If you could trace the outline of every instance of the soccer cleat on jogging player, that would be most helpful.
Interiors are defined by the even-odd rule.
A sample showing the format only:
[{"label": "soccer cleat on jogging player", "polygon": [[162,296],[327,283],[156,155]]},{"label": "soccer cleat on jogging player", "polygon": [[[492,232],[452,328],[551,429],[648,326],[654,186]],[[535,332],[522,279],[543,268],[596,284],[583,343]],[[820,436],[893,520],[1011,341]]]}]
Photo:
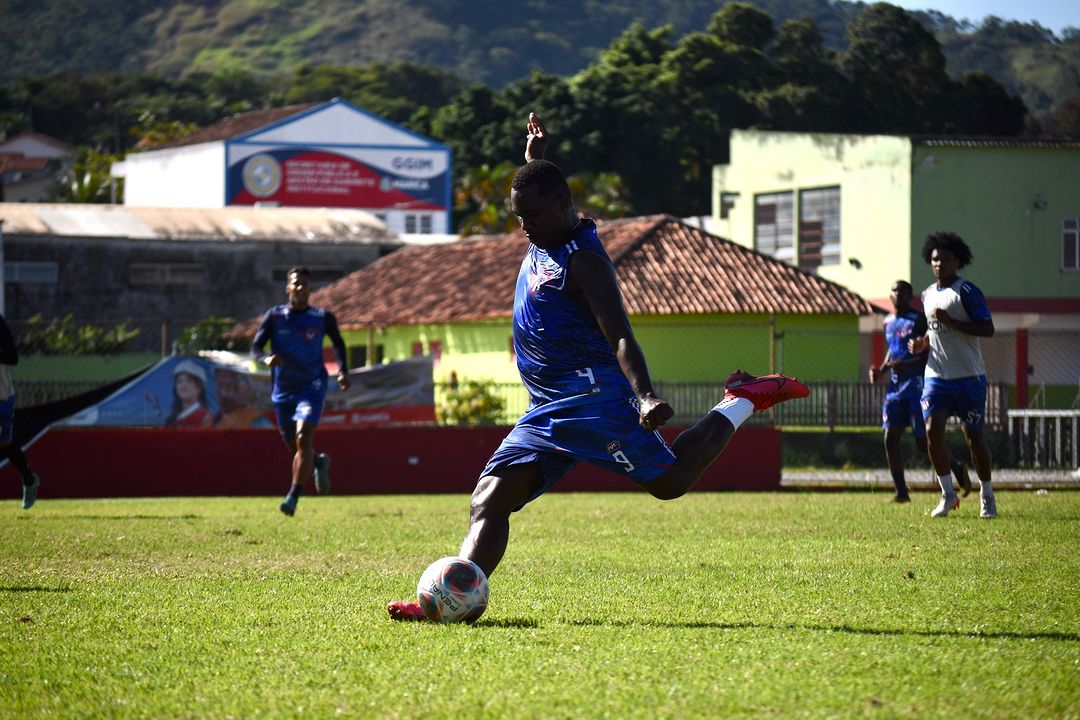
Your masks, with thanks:
[{"label": "soccer cleat on jogging player", "polygon": [[996,497],[993,495],[980,495],[980,518],[987,519],[992,519],[997,517],[996,502]]},{"label": "soccer cleat on jogging player", "polygon": [[330,491],[330,485],[329,468],[331,459],[329,455],[324,453],[320,453],[315,455],[314,464],[314,476],[316,489],[319,494],[328,494]]},{"label": "soccer cleat on jogging player", "polygon": [[40,478],[34,473],[32,483],[28,485],[24,484],[23,487],[22,504],[21,505],[22,509],[27,510],[31,508],[35,503],[37,498],[37,492],[40,485]]},{"label": "soccer cleat on jogging player", "polygon": [[387,610],[391,619],[397,621],[423,621],[427,620],[425,613],[418,603],[409,601],[393,601],[387,604]]},{"label": "soccer cleat on jogging player", "polygon": [[744,398],[754,402],[754,412],[761,412],[775,405],[788,400],[807,397],[811,394],[808,387],[796,379],[779,374],[756,376],[738,370],[729,376],[726,382],[725,398],[730,397]]},{"label": "soccer cleat on jogging player", "polygon": [[288,516],[294,516],[297,507],[298,499],[295,495],[288,495],[280,505],[279,508],[282,513]]},{"label": "soccer cleat on jogging player", "polygon": [[960,503],[959,498],[954,495],[948,496],[942,495],[939,504],[931,512],[931,517],[946,517],[950,511],[958,508]]}]

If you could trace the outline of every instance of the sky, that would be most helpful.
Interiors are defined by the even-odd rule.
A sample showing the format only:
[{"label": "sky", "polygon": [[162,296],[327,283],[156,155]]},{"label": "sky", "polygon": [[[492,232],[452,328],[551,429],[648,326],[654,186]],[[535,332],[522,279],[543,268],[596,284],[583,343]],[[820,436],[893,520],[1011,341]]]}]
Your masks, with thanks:
[{"label": "sky", "polygon": [[994,15],[1003,19],[1027,22],[1037,21],[1040,25],[1054,31],[1057,36],[1061,37],[1063,29],[1069,26],[1080,28],[1080,1],[1075,0],[887,0],[892,4],[911,10],[937,10],[958,20],[967,19],[978,25],[986,15]]}]

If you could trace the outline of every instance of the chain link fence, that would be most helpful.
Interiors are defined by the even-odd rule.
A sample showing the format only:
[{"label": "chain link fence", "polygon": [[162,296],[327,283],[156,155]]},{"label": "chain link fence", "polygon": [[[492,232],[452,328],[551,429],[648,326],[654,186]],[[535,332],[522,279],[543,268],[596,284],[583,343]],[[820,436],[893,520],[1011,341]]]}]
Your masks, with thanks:
[{"label": "chain link fence", "polygon": [[[785,404],[752,418],[752,423],[776,425],[783,430],[784,467],[878,468],[885,465],[880,421],[885,385],[868,383],[868,369],[885,352],[880,335],[812,328],[778,331],[770,324],[688,324],[675,322],[640,325],[638,334],[650,363],[656,389],[675,408],[674,424],[687,425],[695,422],[721,399],[726,376],[737,367],[753,372],[779,371],[805,379],[813,390],[809,399]],[[1077,468],[1077,420],[1080,415],[1080,331],[1003,331],[981,341],[989,383],[986,433],[997,464],[1008,466]],[[76,322],[66,319],[9,322],[20,351],[20,364],[13,370],[20,406],[25,407],[66,398],[101,386],[149,365],[173,351],[185,330],[199,322],[139,318],[103,323]],[[520,383],[489,383],[480,378],[461,378],[461,383],[479,381],[496,400],[472,400],[486,409],[480,423],[512,424],[527,409],[528,397]],[[436,411],[454,398],[458,412],[438,414],[444,422],[468,422],[467,398],[461,398],[459,389],[436,383]],[[910,467],[929,467],[928,461],[917,453],[909,432],[902,441]],[[948,438],[956,456],[966,460],[968,453],[957,428]],[[449,346],[441,362],[452,363]]]}]

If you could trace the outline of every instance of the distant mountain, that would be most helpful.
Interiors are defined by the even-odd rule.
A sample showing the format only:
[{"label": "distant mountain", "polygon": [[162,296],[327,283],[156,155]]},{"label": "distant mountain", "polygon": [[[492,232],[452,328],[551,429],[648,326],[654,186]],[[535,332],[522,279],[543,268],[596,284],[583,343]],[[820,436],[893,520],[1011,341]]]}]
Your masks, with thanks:
[{"label": "distant mountain", "polygon": [[[291,72],[304,65],[364,65],[377,61],[407,60],[447,70],[464,79],[500,87],[538,68],[564,77],[582,70],[633,21],[651,27],[671,23],[677,36],[706,27],[709,18],[729,0],[518,0],[280,0],[274,2],[243,0],[94,0],[0,0],[0,82],[34,74],[111,72],[135,73],[147,70],[171,76],[234,66],[264,73]],[[972,28],[940,13],[916,13],[922,22],[937,33],[953,73],[981,69],[999,80],[1012,92],[1021,94],[1032,111],[1043,115],[1066,98],[1080,93],[1080,32],[1061,39],[1037,25],[995,22]],[[866,4],[841,0],[753,0],[779,24],[788,18],[813,18],[830,46],[842,50],[846,25]]]}]

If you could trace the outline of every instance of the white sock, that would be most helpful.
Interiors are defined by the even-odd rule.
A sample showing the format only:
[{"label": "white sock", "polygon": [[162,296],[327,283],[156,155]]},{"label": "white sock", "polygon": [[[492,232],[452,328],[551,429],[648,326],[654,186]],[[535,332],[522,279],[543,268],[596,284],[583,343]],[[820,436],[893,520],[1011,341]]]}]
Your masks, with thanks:
[{"label": "white sock", "polygon": [[994,493],[993,492],[991,481],[984,481],[980,480],[980,495],[984,497],[992,497]]},{"label": "white sock", "polygon": [[955,497],[955,492],[953,484],[953,477],[951,472],[938,476],[938,481],[944,495],[948,497]]},{"label": "white sock", "polygon": [[737,430],[754,412],[754,403],[748,399],[736,397],[728,397],[723,400],[713,408],[710,412],[716,412],[727,418]]}]

